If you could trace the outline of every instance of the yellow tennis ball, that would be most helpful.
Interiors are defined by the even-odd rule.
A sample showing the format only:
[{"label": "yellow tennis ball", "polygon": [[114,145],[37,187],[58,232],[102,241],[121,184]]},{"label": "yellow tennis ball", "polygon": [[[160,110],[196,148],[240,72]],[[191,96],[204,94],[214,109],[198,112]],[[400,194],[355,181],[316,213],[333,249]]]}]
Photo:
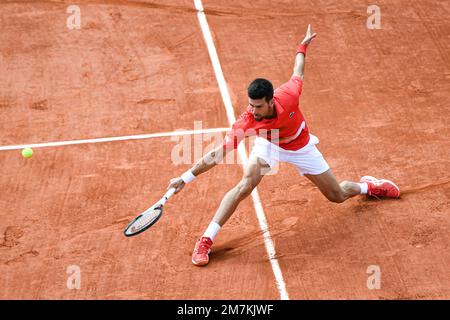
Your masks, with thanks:
[{"label": "yellow tennis ball", "polygon": [[24,148],[22,151],[22,156],[25,158],[31,158],[33,154],[33,150],[30,148]]}]

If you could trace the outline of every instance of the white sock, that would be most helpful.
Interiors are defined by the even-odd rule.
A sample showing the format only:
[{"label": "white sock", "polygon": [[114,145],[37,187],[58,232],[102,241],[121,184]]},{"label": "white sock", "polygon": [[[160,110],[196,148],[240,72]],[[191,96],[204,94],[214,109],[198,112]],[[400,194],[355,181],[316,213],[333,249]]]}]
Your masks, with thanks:
[{"label": "white sock", "polygon": [[220,230],[221,226],[215,222],[212,221],[209,225],[205,232],[204,231],[203,237],[208,237],[213,241],[219,230]]},{"label": "white sock", "polygon": [[357,183],[359,186],[361,190],[360,193],[363,194],[367,194],[368,190],[368,184],[364,182],[365,183]]}]

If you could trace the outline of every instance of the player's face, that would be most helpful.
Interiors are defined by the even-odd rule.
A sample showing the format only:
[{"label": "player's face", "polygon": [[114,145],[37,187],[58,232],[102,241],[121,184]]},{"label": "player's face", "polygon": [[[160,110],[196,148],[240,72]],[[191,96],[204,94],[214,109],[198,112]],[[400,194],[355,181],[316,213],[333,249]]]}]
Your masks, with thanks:
[{"label": "player's face", "polygon": [[256,121],[260,121],[266,118],[270,118],[273,117],[273,99],[268,102],[267,102],[265,98],[259,99],[254,99],[248,98],[249,102],[249,105],[253,114],[254,118]]}]

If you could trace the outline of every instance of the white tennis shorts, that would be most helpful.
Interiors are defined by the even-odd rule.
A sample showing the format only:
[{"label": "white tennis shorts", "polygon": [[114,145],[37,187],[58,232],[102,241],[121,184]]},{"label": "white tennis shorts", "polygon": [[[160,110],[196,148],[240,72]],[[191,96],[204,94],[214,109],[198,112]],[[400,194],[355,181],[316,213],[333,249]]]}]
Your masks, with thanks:
[{"label": "white tennis shorts", "polygon": [[297,167],[299,174],[303,176],[305,174],[317,175],[325,172],[330,168],[323,156],[316,146],[319,142],[319,139],[310,133],[310,139],[307,145],[295,151],[283,149],[263,138],[259,137],[255,137],[254,145],[250,156],[256,156],[264,160],[270,167],[270,173],[266,174],[274,174],[277,169],[278,162],[285,162],[290,163]]}]

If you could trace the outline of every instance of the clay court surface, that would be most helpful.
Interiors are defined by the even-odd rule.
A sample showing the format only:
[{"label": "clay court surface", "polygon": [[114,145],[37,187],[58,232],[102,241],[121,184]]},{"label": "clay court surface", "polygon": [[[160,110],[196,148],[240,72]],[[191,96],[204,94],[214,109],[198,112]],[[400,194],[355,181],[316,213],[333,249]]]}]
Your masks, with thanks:
[{"label": "clay court surface", "polygon": [[[377,200],[359,196],[339,205],[328,202],[318,189],[292,167],[282,162],[278,174],[264,177],[258,189],[289,299],[450,299],[450,125],[450,3],[446,1],[376,1],[382,12],[380,30],[366,29],[368,2],[356,0],[234,1],[203,0],[203,5],[237,117],[247,106],[246,87],[254,78],[265,77],[278,87],[291,76],[296,46],[303,38],[308,22],[319,35],[308,50],[305,80],[300,104],[312,133],[320,137],[319,147],[339,180],[357,180],[367,174],[394,180],[403,191],[400,200]],[[204,231],[225,193],[239,181],[243,172],[240,164],[222,164],[201,176],[168,202],[163,217],[155,226],[137,237],[125,238],[122,232],[129,220],[161,197],[170,179],[183,173],[191,164],[173,165],[170,152],[178,142],[168,137],[36,148],[33,157],[25,160],[19,150],[0,151],[0,299],[280,299],[280,295],[251,197],[244,201],[216,238],[210,265],[204,268],[193,267],[190,256],[197,237]],[[203,129],[230,127],[193,1],[175,0],[167,1],[77,1],[81,11],[81,30],[69,30],[66,25],[68,1],[0,1],[0,146],[5,146],[132,135],[194,129],[194,121],[202,121]],[[367,268],[374,264],[381,268],[381,289],[369,290]],[[81,269],[81,289],[69,290],[67,268],[73,264]]]}]

